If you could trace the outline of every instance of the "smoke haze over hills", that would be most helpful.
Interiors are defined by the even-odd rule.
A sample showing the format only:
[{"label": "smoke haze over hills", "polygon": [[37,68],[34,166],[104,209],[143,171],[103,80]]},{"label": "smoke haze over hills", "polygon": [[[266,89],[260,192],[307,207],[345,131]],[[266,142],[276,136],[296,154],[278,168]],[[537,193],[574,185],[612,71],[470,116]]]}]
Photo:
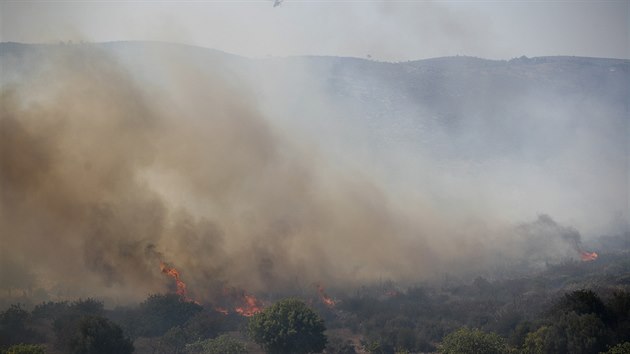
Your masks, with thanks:
[{"label": "smoke haze over hills", "polygon": [[630,63],[626,60],[555,57],[494,61],[465,57],[442,58],[394,64],[339,57],[302,57],[254,60],[202,48],[150,42],[127,42],[102,44],[44,45],[0,44],[1,79],[0,158],[0,238],[5,285],[16,289],[42,287],[61,297],[99,295],[120,301],[137,300],[173,285],[160,271],[160,261],[170,262],[180,271],[195,299],[210,300],[228,286],[263,292],[290,291],[320,281],[332,287],[345,288],[385,278],[410,284],[449,273],[464,274],[511,262],[531,266],[576,255],[568,233],[586,239],[606,234],[628,235],[629,128],[628,107]]}]

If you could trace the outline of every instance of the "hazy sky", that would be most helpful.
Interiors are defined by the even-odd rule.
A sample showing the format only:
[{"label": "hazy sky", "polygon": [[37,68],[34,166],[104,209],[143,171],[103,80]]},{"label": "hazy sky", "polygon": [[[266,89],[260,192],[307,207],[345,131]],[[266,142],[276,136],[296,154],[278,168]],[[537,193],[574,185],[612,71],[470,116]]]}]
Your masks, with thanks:
[{"label": "hazy sky", "polygon": [[26,42],[149,40],[178,42],[213,48],[252,57],[296,55],[334,55],[363,57],[370,55],[376,59],[393,61],[455,55],[468,55],[488,58],[507,59],[519,56],[569,55],[622,58],[630,58],[630,1],[453,1],[289,0],[274,8],[271,0],[182,1],[88,1],[4,1],[0,3],[1,23],[0,40]]}]

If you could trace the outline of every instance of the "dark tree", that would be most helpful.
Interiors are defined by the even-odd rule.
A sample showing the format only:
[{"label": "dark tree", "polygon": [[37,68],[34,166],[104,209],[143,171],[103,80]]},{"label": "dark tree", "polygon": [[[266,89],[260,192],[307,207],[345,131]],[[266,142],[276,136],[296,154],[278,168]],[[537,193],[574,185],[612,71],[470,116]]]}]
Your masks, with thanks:
[{"label": "dark tree", "polygon": [[582,354],[597,353],[604,350],[609,337],[608,330],[602,321],[595,315],[591,313],[580,315],[572,311],[559,318],[555,319],[553,323],[541,327],[537,330],[527,335],[524,346],[524,352],[533,354],[544,353],[571,354]]},{"label": "dark tree", "polygon": [[439,347],[439,352],[445,354],[504,354],[507,350],[507,346],[501,337],[494,333],[485,332],[478,329],[471,329],[464,327],[446,336]]},{"label": "dark tree", "polygon": [[102,301],[99,301],[92,298],[88,298],[84,300],[81,299],[77,301],[72,302],[69,307],[69,311],[76,314],[83,315],[99,315],[103,314],[104,310],[104,305]]},{"label": "dark tree", "polygon": [[179,354],[184,352],[186,345],[189,340],[187,333],[180,327],[176,326],[168,330],[161,338],[159,342],[159,353]]},{"label": "dark tree", "polygon": [[512,332],[509,338],[508,344],[514,347],[519,348],[523,346],[528,335],[533,328],[533,324],[528,321],[523,321],[518,324]]},{"label": "dark tree", "polygon": [[567,345],[565,335],[557,326],[542,326],[535,331],[528,334],[524,343],[522,353],[526,354],[565,353]]},{"label": "dark tree", "polygon": [[608,301],[607,306],[611,314],[612,323],[615,333],[616,340],[622,342],[626,342],[630,341],[630,292],[626,291],[618,291],[613,294],[612,298]]},{"label": "dark tree", "polygon": [[223,332],[234,331],[238,330],[242,320],[241,316],[226,316],[217,312],[209,311],[204,311],[198,313],[187,321],[184,327],[185,331],[192,337],[196,339],[203,339],[216,337]]},{"label": "dark tree", "polygon": [[556,304],[553,309],[555,314],[561,316],[566,313],[574,312],[580,315],[585,314],[593,314],[603,320],[607,320],[607,314],[606,307],[598,295],[591,290],[583,290],[577,290],[564,295]]},{"label": "dark tree", "polygon": [[247,353],[247,349],[244,343],[234,338],[227,335],[222,335],[216,338],[200,341],[187,345],[187,353],[192,354],[243,354]]},{"label": "dark tree", "polygon": [[19,344],[10,347],[5,351],[0,351],[1,353],[6,354],[45,354],[45,349],[43,345],[31,344]]},{"label": "dark tree", "polygon": [[253,316],[250,320],[248,325],[250,336],[270,354],[288,354],[317,353],[323,351],[327,343],[327,339],[324,334],[325,328],[323,320],[303,302],[294,298],[290,298],[281,301]]},{"label": "dark tree", "polygon": [[578,315],[574,313],[568,313],[557,325],[564,329],[567,340],[567,353],[576,354],[582,354],[597,353],[604,350],[609,337],[608,330],[602,321],[594,314],[590,314]]},{"label": "dark tree", "polygon": [[177,326],[181,326],[196,314],[203,310],[203,307],[193,302],[186,301],[176,294],[157,294],[149,296],[140,306],[138,313],[140,323],[142,324],[137,333],[142,336],[160,336],[167,332],[170,328]]},{"label": "dark tree", "polygon": [[329,339],[328,343],[326,347],[326,353],[347,354],[357,354],[353,344],[350,340],[340,337],[336,336]]},{"label": "dark tree", "polygon": [[57,302],[47,301],[35,306],[32,312],[33,317],[37,319],[44,319],[55,320],[63,316],[68,311],[69,305],[67,301]]},{"label": "dark tree", "polygon": [[35,343],[43,341],[43,336],[30,327],[30,319],[31,315],[19,305],[11,305],[8,309],[0,313],[0,348],[21,343]]},{"label": "dark tree", "polygon": [[102,316],[104,313],[103,303],[94,299],[88,298],[89,299],[75,301],[68,305],[64,310],[64,305],[52,305],[43,309],[41,312],[46,316],[52,316],[53,321],[53,328],[56,339],[56,346],[60,349],[65,349],[70,348],[73,339],[78,329],[79,322],[86,316]]},{"label": "dark tree", "polygon": [[86,316],[78,321],[76,331],[69,341],[68,352],[74,354],[107,354],[112,353],[125,354],[132,353],[134,349],[132,342],[124,336],[121,328],[104,317],[96,316]]},{"label": "dark tree", "polygon": [[630,353],[630,342],[626,342],[615,345],[606,352],[602,354],[625,354]]}]

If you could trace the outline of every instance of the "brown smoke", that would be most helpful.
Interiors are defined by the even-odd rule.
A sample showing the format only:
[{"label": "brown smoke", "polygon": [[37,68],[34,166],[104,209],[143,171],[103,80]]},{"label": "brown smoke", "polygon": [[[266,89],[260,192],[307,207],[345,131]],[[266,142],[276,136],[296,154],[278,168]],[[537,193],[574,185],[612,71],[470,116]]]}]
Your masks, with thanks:
[{"label": "brown smoke", "polygon": [[[161,273],[160,264],[165,261],[187,285],[188,297],[200,301],[217,299],[227,289],[243,289],[249,293],[304,289],[321,280],[331,291],[381,279],[414,282],[461,269],[471,273],[494,262],[493,254],[504,254],[508,262],[533,254],[540,263],[563,253],[575,233],[543,218],[531,227],[511,228],[479,199],[461,197],[462,203],[436,203],[421,194],[432,193],[431,178],[425,179],[426,186],[406,186],[388,189],[369,170],[343,165],[317,147],[299,140],[300,135],[267,116],[251,82],[239,79],[230,61],[198,52],[194,55],[178,46],[161,45],[147,61],[141,44],[124,59],[105,46],[87,44],[43,47],[32,46],[0,53],[3,69],[0,103],[0,258],[0,287],[6,289],[45,288],[52,297],[100,296],[119,302],[142,300],[149,292],[176,291],[172,279]],[[445,184],[456,193],[469,185]],[[428,159],[419,169],[429,170],[433,167]],[[546,232],[560,237],[535,238]],[[336,109],[334,105],[309,114]]]},{"label": "brown smoke", "polygon": [[391,209],[386,198],[366,176],[338,171],[326,165],[316,154],[289,142],[258,113],[252,98],[237,84],[227,81],[223,72],[197,71],[193,66],[169,64],[170,57],[164,60],[169,92],[141,85],[105,51],[85,45],[56,48],[16,81],[2,86],[0,130],[0,226],[5,262],[25,264],[39,279],[28,286],[45,286],[54,295],[96,295],[139,300],[149,292],[162,290],[171,285],[158,268],[162,257],[180,271],[193,297],[204,299],[220,292],[223,286],[238,286],[254,292],[322,281],[332,285],[395,276],[414,278],[426,273],[434,258],[419,238],[412,243],[400,237],[413,235],[411,222]]}]

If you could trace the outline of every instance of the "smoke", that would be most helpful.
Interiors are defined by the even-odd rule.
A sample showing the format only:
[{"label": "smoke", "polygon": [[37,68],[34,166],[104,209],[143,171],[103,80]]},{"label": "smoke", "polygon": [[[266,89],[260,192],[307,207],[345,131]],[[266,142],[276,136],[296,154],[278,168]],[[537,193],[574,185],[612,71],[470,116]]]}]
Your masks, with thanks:
[{"label": "smoke", "polygon": [[574,228],[560,225],[553,220],[549,215],[541,214],[535,221],[521,224],[516,227],[517,233],[513,240],[513,249],[518,251],[521,254],[513,254],[514,259],[518,259],[533,265],[541,265],[546,262],[553,261],[560,254],[567,258],[577,258],[582,250],[581,234]]},{"label": "smoke", "polygon": [[578,231],[570,227],[563,227],[557,224],[549,215],[541,214],[535,222],[528,224],[521,225],[520,228],[523,232],[541,237],[557,236],[562,240],[570,244],[577,251],[581,250],[581,236]]},{"label": "smoke", "polygon": [[[204,299],[227,285],[244,287],[253,291],[279,289],[299,277],[308,283],[323,278],[333,283],[353,279],[357,281],[395,274],[426,263],[419,254],[431,259],[430,251],[407,246],[396,236],[412,229],[388,207],[387,198],[366,178],[340,174],[308,152],[292,145],[269,126],[246,91],[234,87],[217,72],[206,75],[184,66],[167,67],[172,96],[141,87],[109,53],[88,45],[56,48],[26,76],[4,85],[1,98],[0,142],[1,230],[3,250],[20,258],[39,278],[40,284],[61,286],[74,294],[140,298],[151,292],[166,289],[172,281],[160,273],[160,261],[168,261],[179,270],[192,295]],[[410,260],[398,264],[397,256]]]},{"label": "smoke", "polygon": [[81,294],[101,285],[126,295],[124,290],[116,287],[125,284],[133,284],[139,288],[157,290],[158,276],[152,276],[154,264],[150,258],[145,257],[145,245],[158,239],[165,226],[166,207],[159,197],[137,178],[137,170],[149,164],[154,154],[152,143],[157,130],[158,118],[145,104],[141,95],[125,77],[123,70],[98,52],[63,50],[51,53],[51,68],[32,68],[37,72],[21,81],[3,86],[1,99],[2,115],[0,122],[0,179],[2,206],[0,221],[3,248],[10,259],[16,255],[37,274],[42,282],[56,285],[60,281],[66,283]]},{"label": "smoke", "polygon": [[[98,295],[120,302],[143,299],[147,293],[174,289],[172,279],[161,273],[161,261],[177,269],[192,299],[211,300],[220,297],[224,289],[234,287],[253,292],[291,290],[321,281],[329,287],[345,288],[384,278],[410,283],[449,271],[471,270],[488,265],[488,254],[527,249],[522,243],[512,248],[511,236],[542,237],[547,231],[578,245],[580,240],[577,231],[559,226],[546,215],[531,225],[513,229],[510,223],[491,214],[482,219],[470,217],[471,206],[442,205],[433,198],[421,195],[437,185],[428,176],[426,188],[408,189],[411,184],[393,185],[380,167],[366,168],[364,154],[344,151],[343,158],[330,153],[352,145],[353,141],[322,147],[302,138],[309,127],[297,120],[290,124],[269,114],[274,111],[249,82],[236,74],[231,62],[220,59],[222,54],[193,55],[178,46],[162,46],[159,55],[145,48],[122,59],[100,45],[75,45],[71,46],[30,47],[3,54],[2,61],[13,73],[3,78],[0,105],[0,237],[6,269],[20,269],[4,274],[5,286],[14,288],[45,287],[53,297]],[[304,105],[306,117],[334,110],[314,90],[309,98],[319,106]],[[278,95],[274,112],[288,112],[277,107],[298,105],[290,98]],[[440,168],[435,162],[426,158],[424,169]],[[553,257],[563,253],[563,247],[546,255]]]}]

